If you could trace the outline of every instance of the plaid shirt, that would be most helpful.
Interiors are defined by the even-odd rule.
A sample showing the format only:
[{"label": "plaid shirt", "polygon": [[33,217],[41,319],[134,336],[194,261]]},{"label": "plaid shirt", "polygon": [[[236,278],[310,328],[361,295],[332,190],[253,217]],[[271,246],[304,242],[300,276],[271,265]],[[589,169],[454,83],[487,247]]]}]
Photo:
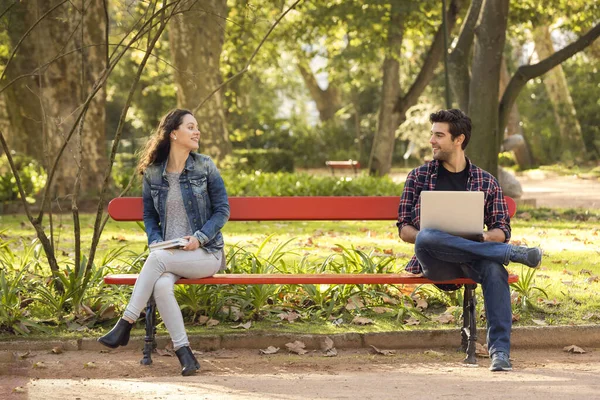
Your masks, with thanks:
[{"label": "plaid shirt", "polygon": [[[467,191],[484,191],[485,208],[484,213],[484,222],[489,230],[497,228],[502,230],[505,234],[505,242],[509,241],[511,234],[510,219],[506,202],[499,184],[492,175],[471,163],[467,157],[467,167],[469,171],[467,182]],[[437,182],[439,161],[433,160],[411,171],[407,177],[399,205],[397,226],[399,233],[404,226],[411,225],[418,230],[420,229],[420,194],[422,190],[430,191],[434,190]],[[421,273],[422,268],[414,254],[406,267],[406,271],[414,274]]]}]

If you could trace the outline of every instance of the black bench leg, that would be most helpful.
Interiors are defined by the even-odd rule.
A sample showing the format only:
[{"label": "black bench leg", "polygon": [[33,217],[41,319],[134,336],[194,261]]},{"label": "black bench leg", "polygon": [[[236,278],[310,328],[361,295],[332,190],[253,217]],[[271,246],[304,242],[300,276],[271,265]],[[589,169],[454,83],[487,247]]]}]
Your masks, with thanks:
[{"label": "black bench leg", "polygon": [[152,364],[152,360],[151,355],[152,351],[156,349],[157,345],[155,340],[156,330],[155,321],[156,323],[156,306],[153,298],[150,298],[147,304],[146,311],[146,332],[143,351],[143,359],[139,362],[143,365],[148,365]]},{"label": "black bench leg", "polygon": [[477,365],[476,354],[477,328],[476,327],[476,304],[475,289],[477,285],[473,284],[469,284],[464,286],[463,313],[462,344],[464,350],[466,350],[467,355],[463,362],[467,364]]}]

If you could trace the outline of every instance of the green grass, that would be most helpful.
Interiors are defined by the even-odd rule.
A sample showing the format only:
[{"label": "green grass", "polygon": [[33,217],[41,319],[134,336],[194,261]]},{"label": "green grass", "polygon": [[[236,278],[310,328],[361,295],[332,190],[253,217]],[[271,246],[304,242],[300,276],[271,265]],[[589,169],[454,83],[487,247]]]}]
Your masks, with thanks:
[{"label": "green grass", "polygon": [[[600,276],[600,230],[598,226],[600,210],[584,210],[534,209],[522,207],[513,222],[512,243],[542,246],[545,253],[543,264],[534,276],[532,284],[544,290],[548,295],[547,300],[537,291],[531,300],[532,306],[525,310],[515,306],[515,312],[520,318],[516,325],[534,325],[541,320],[550,325],[600,323],[600,281],[593,278]],[[340,222],[320,221],[316,222],[233,222],[226,225],[224,235],[228,246],[236,245],[249,250],[256,249],[269,235],[274,235],[267,244],[267,250],[291,239],[283,259],[286,264],[297,265],[302,256],[309,255],[312,260],[340,254],[340,246],[358,249],[373,256],[394,254],[394,259],[389,271],[401,272],[414,251],[411,246],[400,241],[393,221],[344,221]],[[419,325],[415,326],[402,325],[397,317],[402,308],[396,306],[394,313],[377,314],[367,308],[360,311],[360,315],[373,319],[376,324],[363,326],[349,324],[357,311],[338,313],[346,322],[338,327],[326,320],[308,315],[293,323],[282,322],[275,316],[281,306],[269,317],[254,322],[252,331],[261,330],[283,332],[329,333],[386,331],[402,329],[446,328],[456,329],[457,324],[442,324],[432,321],[432,317],[443,313],[451,300],[447,295],[428,286],[426,290],[430,307],[426,309]],[[110,250],[123,245],[136,252],[142,252],[146,244],[146,236],[136,223],[110,221],[107,225],[98,249],[98,259]],[[23,215],[0,216],[3,241],[15,240],[9,246],[17,253],[22,252],[25,244],[34,240],[34,233]],[[69,215],[55,216],[56,241],[60,262],[68,261],[73,252],[72,225]],[[82,336],[95,336],[104,329],[99,327],[82,332],[71,332],[63,327],[54,329],[46,334],[32,334],[30,338],[47,339],[51,337],[78,338]],[[230,327],[239,322],[222,322],[215,327],[189,326],[190,333],[198,332],[222,334],[241,331]],[[89,249],[93,219],[92,214],[82,214],[82,227],[83,249]],[[519,265],[509,265],[509,271],[522,275],[522,270]],[[0,341],[15,337],[10,335],[0,335]],[[127,288],[123,290],[125,297],[131,288]]]}]

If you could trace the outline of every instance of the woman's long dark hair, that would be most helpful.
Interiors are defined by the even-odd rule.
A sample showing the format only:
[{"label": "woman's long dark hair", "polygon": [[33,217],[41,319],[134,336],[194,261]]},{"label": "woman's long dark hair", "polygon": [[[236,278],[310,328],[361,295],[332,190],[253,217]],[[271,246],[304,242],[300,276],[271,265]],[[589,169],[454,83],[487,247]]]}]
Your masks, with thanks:
[{"label": "woman's long dark hair", "polygon": [[183,117],[188,114],[193,115],[191,111],[184,109],[174,109],[167,113],[161,120],[155,132],[150,138],[140,156],[139,162],[136,171],[142,175],[149,165],[161,163],[167,159],[170,149],[170,133],[178,128],[183,122]]}]

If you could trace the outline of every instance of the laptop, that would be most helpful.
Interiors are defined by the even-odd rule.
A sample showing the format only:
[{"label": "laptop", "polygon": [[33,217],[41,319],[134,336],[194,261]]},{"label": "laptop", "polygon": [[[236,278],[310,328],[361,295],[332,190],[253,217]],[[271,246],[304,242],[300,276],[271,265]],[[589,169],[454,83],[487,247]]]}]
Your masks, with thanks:
[{"label": "laptop", "polygon": [[455,235],[471,239],[476,238],[483,234],[484,222],[484,193],[480,191],[422,191],[420,195],[421,206],[420,209],[420,229],[437,229]]}]

